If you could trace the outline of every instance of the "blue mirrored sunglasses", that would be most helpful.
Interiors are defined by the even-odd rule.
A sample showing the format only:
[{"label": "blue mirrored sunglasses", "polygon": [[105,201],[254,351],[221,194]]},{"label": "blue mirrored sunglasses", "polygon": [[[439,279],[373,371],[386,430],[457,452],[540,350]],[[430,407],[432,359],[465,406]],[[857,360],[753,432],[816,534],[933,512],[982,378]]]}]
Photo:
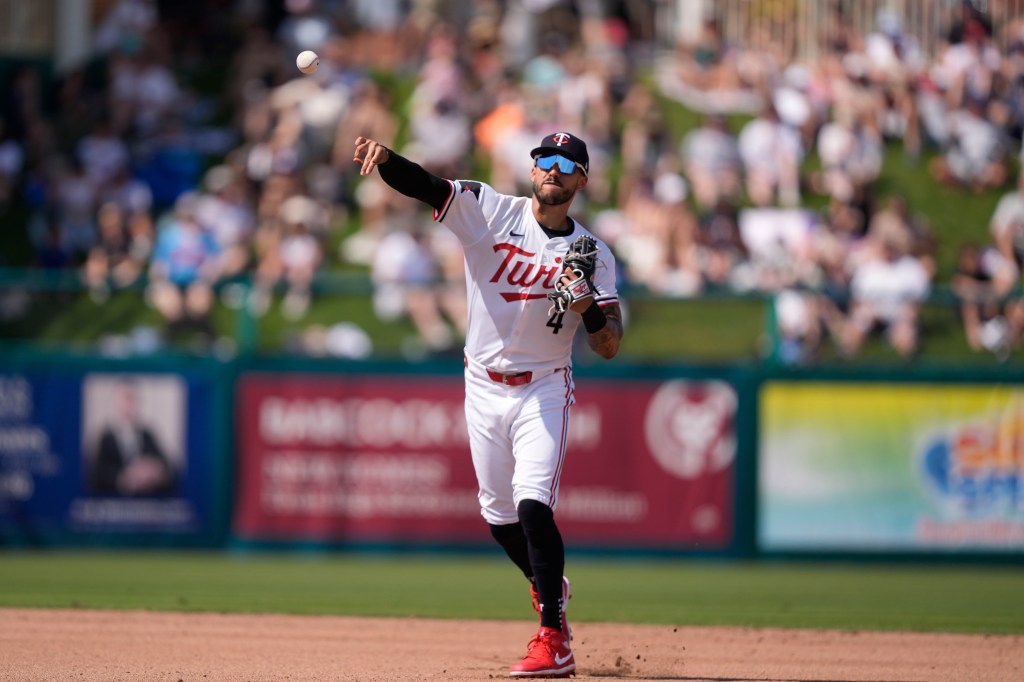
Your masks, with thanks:
[{"label": "blue mirrored sunglasses", "polygon": [[538,156],[535,161],[538,168],[545,171],[550,171],[556,164],[560,173],[567,175],[574,173],[577,167],[586,174],[582,166],[576,162],[564,156],[558,155]]}]

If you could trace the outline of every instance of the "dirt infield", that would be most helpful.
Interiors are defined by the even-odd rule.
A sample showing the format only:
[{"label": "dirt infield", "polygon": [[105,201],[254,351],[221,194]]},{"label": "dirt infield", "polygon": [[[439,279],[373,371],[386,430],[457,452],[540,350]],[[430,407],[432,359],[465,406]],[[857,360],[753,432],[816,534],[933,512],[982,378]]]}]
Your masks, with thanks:
[{"label": "dirt infield", "polygon": [[[504,678],[536,626],[534,622],[458,621],[415,619],[374,619],[308,616],[198,614],[41,609],[1,609],[0,620],[0,680],[153,681],[335,681],[378,682],[399,680],[462,681]],[[574,626],[578,679],[674,680],[723,682],[805,680],[828,681],[1016,681],[1024,679],[1024,637],[654,626],[578,623]]]}]

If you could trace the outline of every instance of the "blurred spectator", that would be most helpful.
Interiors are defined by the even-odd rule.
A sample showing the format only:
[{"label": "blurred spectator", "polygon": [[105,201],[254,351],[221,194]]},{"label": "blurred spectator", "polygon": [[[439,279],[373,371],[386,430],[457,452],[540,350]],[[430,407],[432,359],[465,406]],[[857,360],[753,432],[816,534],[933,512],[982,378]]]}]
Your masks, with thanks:
[{"label": "blurred spectator", "polygon": [[820,123],[812,101],[811,80],[811,72],[800,63],[793,63],[783,69],[772,88],[771,101],[782,123],[797,132],[802,148],[810,148]]},{"label": "blurred spectator", "polygon": [[324,4],[315,0],[285,0],[284,7],[287,14],[277,29],[276,38],[283,46],[286,53],[294,55],[304,50],[320,51],[324,45],[335,31],[335,26]]},{"label": "blurred spectator", "polygon": [[24,164],[24,149],[22,145],[11,133],[8,126],[5,126],[4,120],[0,117],[0,208],[8,203],[19,180]]},{"label": "blurred spectator", "polygon": [[212,341],[214,334],[210,316],[213,299],[213,286],[219,278],[219,250],[213,237],[202,229],[196,218],[196,198],[194,194],[185,194],[176,201],[173,217],[160,229],[149,270],[149,285],[146,298],[167,322],[169,336],[174,337],[183,332],[196,332],[204,341]]},{"label": "blurred spectator", "polygon": [[440,281],[436,289],[436,299],[441,313],[458,334],[464,340],[467,330],[468,307],[466,287],[464,254],[462,245],[450,230],[432,227],[430,234],[430,247],[438,264]]},{"label": "blurred spectator", "polygon": [[727,90],[736,88],[740,85],[738,73],[729,58],[730,46],[726,43],[720,22],[711,16],[702,23],[697,39],[691,45],[681,46],[680,62],[682,67],[681,76],[684,82],[696,88],[704,90]]},{"label": "blurred spectator", "polygon": [[989,229],[992,237],[997,248],[1003,257],[1015,263],[1018,268],[1024,266],[1024,172],[1019,172],[1017,180],[1017,188],[1003,195],[1000,199],[990,220]]},{"label": "blurred spectator", "polygon": [[872,185],[881,173],[884,155],[882,140],[876,131],[863,120],[868,112],[863,112],[856,120],[851,120],[850,115],[837,114],[835,119],[824,124],[818,133],[817,150],[822,166],[820,173],[812,177],[812,187],[842,202],[863,201]]},{"label": "blurred spectator", "polygon": [[150,213],[145,211],[132,211],[127,214],[127,222],[129,241],[128,261],[115,273],[115,282],[121,286],[127,286],[135,282],[146,269],[152,257],[156,242],[153,219]]},{"label": "blurred spectator", "polygon": [[158,24],[159,12],[156,0],[116,0],[103,16],[96,29],[94,36],[94,46],[99,53],[104,54],[118,50],[133,50],[140,46],[149,32]]},{"label": "blurred spectator", "polygon": [[623,119],[620,146],[624,176],[621,181],[620,190],[628,192],[628,182],[632,176],[652,173],[659,159],[670,143],[670,135],[664,119],[664,114],[658,105],[655,94],[647,84],[640,82],[631,85],[619,107],[619,113]]},{"label": "blurred spectator", "polygon": [[953,111],[950,115],[947,141],[943,155],[933,160],[930,169],[933,178],[942,184],[962,186],[975,191],[1002,186],[1006,181],[1008,174],[1006,159],[1008,151],[1002,131],[987,117],[985,102],[971,98],[964,108]]},{"label": "blurred spectator", "polygon": [[758,206],[782,205],[793,206],[800,201],[800,168],[803,158],[803,151],[798,132],[781,122],[773,104],[767,104],[758,116],[744,125],[738,137],[738,148],[743,164],[746,181],[746,192],[751,201]]},{"label": "blurred spectator", "polygon": [[244,178],[240,177],[229,165],[218,165],[208,170],[204,176],[205,191],[198,195],[196,201],[196,218],[203,230],[212,236],[217,245],[220,259],[219,276],[223,278],[232,278],[242,273],[250,264],[250,241],[255,229],[255,217],[251,207],[252,201],[246,190]]},{"label": "blurred spectator", "polygon": [[0,94],[0,120],[3,120],[8,136],[17,140],[24,140],[28,137],[30,128],[34,122],[44,117],[43,105],[44,85],[38,69],[32,65],[15,62],[7,73],[6,81]]},{"label": "blurred spectator", "polygon": [[828,304],[826,298],[809,291],[793,288],[786,288],[776,294],[772,302],[776,331],[778,335],[775,353],[778,360],[786,365],[805,364],[812,362],[816,359],[821,348],[825,330],[824,322],[826,317],[825,308]]},{"label": "blurred spectator", "polygon": [[457,101],[446,98],[440,98],[427,109],[413,114],[410,121],[411,138],[407,152],[411,155],[422,159],[423,166],[440,177],[458,178],[464,176],[468,170],[466,160],[471,157],[471,145],[473,140],[470,120],[459,110]]},{"label": "blurred spectator", "polygon": [[606,143],[610,136],[613,117],[613,102],[607,75],[600,62],[587,56],[581,48],[571,48],[565,52],[561,60],[564,70],[564,77],[557,90],[558,104],[557,117],[563,128],[578,131],[585,139],[592,140],[599,145]]},{"label": "blurred spectator", "polygon": [[166,119],[156,135],[137,147],[134,158],[135,175],[152,189],[154,207],[158,210],[169,208],[183,194],[196,188],[201,177],[204,160],[203,156],[191,143],[188,131],[181,120],[171,117]]},{"label": "blurred spectator", "polygon": [[968,344],[975,351],[988,350],[1004,361],[1020,341],[1024,303],[1020,298],[1012,299],[1008,298],[1019,281],[1020,272],[1016,264],[993,247],[981,247],[973,243],[965,243],[958,249],[956,269],[952,278],[952,288],[959,302],[959,312]]},{"label": "blurred spectator", "polygon": [[153,194],[148,184],[134,177],[129,166],[125,164],[120,166],[106,184],[100,195],[102,202],[114,202],[126,213],[150,213],[153,208]]},{"label": "blurred spectator", "polygon": [[316,227],[316,218],[308,202],[298,204],[292,201],[294,197],[283,204],[277,228],[265,229],[261,240],[255,274],[255,283],[251,301],[251,311],[261,316],[268,308],[274,287],[282,282],[286,288],[281,310],[287,319],[296,320],[304,316],[310,305],[313,280],[322,260],[322,246],[314,231]]},{"label": "blurred spectator", "polygon": [[908,238],[902,237],[895,230],[890,233],[883,233],[875,243],[872,255],[856,266],[852,274],[850,287],[851,297],[849,317],[844,324],[842,334],[838,341],[841,351],[845,354],[857,353],[871,332],[883,330],[889,343],[902,357],[908,357],[918,350],[920,327],[920,306],[930,292],[929,274],[920,261],[909,254],[911,245]]},{"label": "blurred spectator", "polygon": [[714,209],[700,216],[698,222],[697,239],[699,264],[704,281],[715,287],[728,287],[734,283],[737,269],[748,259],[749,253],[740,233],[737,206],[724,198],[720,198]]},{"label": "blurred spectator", "polygon": [[910,244],[909,254],[918,259],[925,268],[930,278],[934,278],[938,272],[937,253],[937,245],[931,224],[919,213],[912,211],[909,204],[903,197],[897,195],[889,198],[883,208],[874,216],[873,220],[878,218],[879,214],[885,214],[890,213],[897,218],[905,228],[909,236]]},{"label": "blurred spectator", "polygon": [[390,95],[386,90],[371,80],[364,80],[354,87],[350,103],[340,120],[334,135],[334,147],[332,153],[332,162],[342,175],[338,182],[344,195],[339,198],[349,204],[354,203],[350,191],[349,183],[358,176],[358,166],[352,162],[352,140],[360,136],[376,140],[386,145],[393,145],[399,126],[398,118],[392,110]]},{"label": "blurred spectator", "polygon": [[169,49],[163,42],[168,38],[160,33],[153,33],[144,45],[117,52],[110,62],[109,106],[112,117],[112,132],[121,135],[131,134],[146,137],[156,134],[160,130],[168,116],[172,116],[183,109],[183,94],[170,64]]},{"label": "blurred spectator", "polygon": [[130,161],[129,149],[123,138],[115,134],[108,119],[100,119],[77,144],[77,156],[90,180],[98,190],[103,191],[111,181],[129,167]]},{"label": "blurred spectator", "polygon": [[607,234],[607,221],[602,225],[623,265],[628,282],[643,286],[655,294],[673,296],[690,296],[700,292],[702,284],[696,238],[696,219],[686,203],[688,192],[686,182],[681,176],[664,171],[655,178],[645,177],[631,185],[632,190],[626,201],[620,218],[623,222],[617,233]]},{"label": "blurred spectator", "polygon": [[85,254],[97,242],[97,233],[95,219],[97,200],[96,187],[89,177],[83,165],[76,159],[71,158],[66,165],[58,166],[53,189],[54,207],[59,227],[59,238],[61,247],[72,262],[81,262]]},{"label": "blurred spectator", "polygon": [[756,207],[742,209],[739,214],[739,232],[748,254],[746,261],[738,270],[733,283],[740,288],[769,292],[813,283],[817,270],[813,239],[818,218],[811,210],[796,208]]},{"label": "blurred spectator", "polygon": [[901,140],[907,156],[916,160],[921,153],[922,141],[917,100],[914,93],[918,81],[925,68],[925,59],[916,37],[905,32],[901,15],[892,7],[879,9],[876,16],[877,30],[868,34],[865,38],[864,52],[869,66],[869,77],[881,100],[881,114],[879,122],[882,133],[891,139]]},{"label": "blurred spectator", "polygon": [[863,253],[870,250],[869,240],[865,239],[867,231],[867,216],[858,207],[832,199],[826,211],[822,212],[821,219],[815,223],[810,236],[810,249],[819,274],[818,280],[809,283],[822,293],[820,310],[831,334],[837,339],[843,335],[838,330],[849,310],[851,268],[864,259]]},{"label": "blurred spectator", "polygon": [[684,169],[693,189],[693,193],[698,209],[703,210],[714,208],[722,200],[731,202],[738,199],[743,171],[737,140],[730,132],[725,117],[716,113],[704,116],[702,125],[690,131],[684,136],[680,155],[684,165]]},{"label": "blurred spectator", "polygon": [[959,45],[965,41],[969,32],[974,31],[985,37],[991,37],[993,33],[992,22],[976,0],[960,0],[959,2],[951,3],[950,8],[952,19],[949,25],[945,38],[950,45]]},{"label": "blurred spectator", "polygon": [[265,26],[254,23],[245,26],[242,33],[241,44],[233,55],[228,77],[230,110],[235,119],[234,124],[240,128],[242,124],[241,119],[257,93],[266,91],[276,84],[285,80],[288,68],[292,66],[283,45],[272,37]]},{"label": "blurred spectator", "polygon": [[301,116],[296,107],[282,110],[268,128],[264,138],[256,142],[248,149],[245,163],[247,176],[252,182],[261,183],[273,175],[296,175],[304,165],[308,157],[308,146],[302,138],[303,126]]},{"label": "blurred spectator", "polygon": [[110,284],[109,279],[113,273],[124,273],[123,278],[131,282],[138,274],[138,270],[128,273],[123,270],[131,267],[129,237],[124,214],[120,206],[113,203],[105,203],[99,208],[98,215],[99,241],[89,252],[83,268],[83,277],[95,303],[104,303],[109,296]]},{"label": "blurred spectator", "polygon": [[413,215],[409,215],[412,224],[396,223],[381,241],[372,264],[371,277],[375,287],[373,302],[375,311],[379,318],[387,321],[408,318],[430,351],[441,351],[449,349],[456,339],[445,317],[442,302],[438,295],[442,279],[439,262],[431,246],[431,239],[427,228],[417,223]]},{"label": "blurred spectator", "polygon": [[60,225],[55,221],[50,221],[43,226],[43,232],[34,248],[34,265],[44,269],[62,269],[72,265],[72,260],[61,244]]}]

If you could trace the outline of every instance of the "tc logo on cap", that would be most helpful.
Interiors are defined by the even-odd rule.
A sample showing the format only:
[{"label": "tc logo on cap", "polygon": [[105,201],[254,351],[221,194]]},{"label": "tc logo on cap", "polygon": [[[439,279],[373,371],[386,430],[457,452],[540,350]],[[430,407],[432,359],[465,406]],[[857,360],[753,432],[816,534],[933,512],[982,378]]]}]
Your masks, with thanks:
[{"label": "tc logo on cap", "polygon": [[558,146],[568,144],[571,139],[570,135],[566,133],[558,133],[552,136],[554,143]]}]

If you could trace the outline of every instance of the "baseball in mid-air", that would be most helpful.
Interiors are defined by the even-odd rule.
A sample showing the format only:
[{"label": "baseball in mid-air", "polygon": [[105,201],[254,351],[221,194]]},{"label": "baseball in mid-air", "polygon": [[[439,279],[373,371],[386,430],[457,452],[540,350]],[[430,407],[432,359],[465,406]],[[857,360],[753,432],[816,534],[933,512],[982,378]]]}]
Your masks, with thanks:
[{"label": "baseball in mid-air", "polygon": [[306,50],[299,53],[296,59],[297,68],[303,73],[308,75],[316,72],[319,66],[319,58],[317,54],[310,50]]}]

